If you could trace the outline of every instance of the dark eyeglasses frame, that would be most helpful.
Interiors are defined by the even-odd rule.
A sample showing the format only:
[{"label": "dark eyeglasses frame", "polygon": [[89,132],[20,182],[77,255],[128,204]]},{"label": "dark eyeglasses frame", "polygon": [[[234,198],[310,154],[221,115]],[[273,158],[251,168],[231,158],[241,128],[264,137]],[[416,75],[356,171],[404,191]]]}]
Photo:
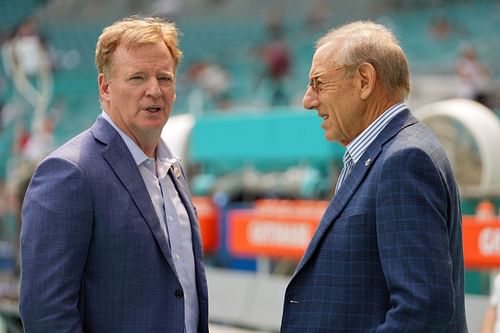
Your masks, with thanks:
[{"label": "dark eyeglasses frame", "polygon": [[[307,85],[307,89],[310,88],[317,94],[320,92],[320,87],[317,85],[319,84],[323,84],[326,82],[322,82],[320,83],[316,80],[320,77],[319,76],[318,74],[317,76],[311,77]],[[322,74],[322,75],[326,75],[334,72],[338,70],[343,69],[347,67],[349,67],[352,65],[339,65],[341,66],[334,67],[330,69],[323,73]]]}]

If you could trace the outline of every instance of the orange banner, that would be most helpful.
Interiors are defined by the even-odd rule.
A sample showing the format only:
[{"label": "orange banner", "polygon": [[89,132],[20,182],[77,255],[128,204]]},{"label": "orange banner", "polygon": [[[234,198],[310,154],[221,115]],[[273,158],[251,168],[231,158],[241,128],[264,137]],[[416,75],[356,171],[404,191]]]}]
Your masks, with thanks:
[{"label": "orange banner", "polygon": [[209,197],[193,197],[192,201],[196,209],[198,214],[198,218],[204,251],[207,253],[216,251],[218,249],[219,233],[219,218],[218,209]]},{"label": "orange banner", "polygon": [[[247,210],[243,209],[230,212],[228,216],[228,233],[229,251],[236,256],[256,257],[261,256],[276,258],[300,259],[308,245],[320,219],[317,214],[299,214],[290,207],[288,211],[282,207],[278,207],[275,214],[265,210],[260,210],[257,204],[255,209]],[[463,239],[465,267],[471,269],[487,269],[500,268],[500,218],[481,219],[474,216],[463,216]]]},{"label": "orange banner", "polygon": [[479,219],[474,216],[463,216],[463,235],[464,257],[464,263],[466,268],[477,269],[485,269],[500,268],[500,218]]},{"label": "orange banner", "polygon": [[306,248],[320,219],[315,218],[311,219],[294,217],[278,217],[270,215],[255,214],[250,211],[236,210],[229,213],[228,220],[228,233],[229,249],[230,253],[236,256],[256,257],[261,256],[280,258],[285,258],[300,259]]},{"label": "orange banner", "polygon": [[311,239],[323,213],[327,205],[325,201],[305,201],[298,200],[294,201],[280,200],[263,200],[256,202],[255,209],[244,209],[231,211],[228,215],[228,240],[230,253],[236,256],[255,257],[262,256],[274,258],[288,258],[297,260],[301,258]]}]

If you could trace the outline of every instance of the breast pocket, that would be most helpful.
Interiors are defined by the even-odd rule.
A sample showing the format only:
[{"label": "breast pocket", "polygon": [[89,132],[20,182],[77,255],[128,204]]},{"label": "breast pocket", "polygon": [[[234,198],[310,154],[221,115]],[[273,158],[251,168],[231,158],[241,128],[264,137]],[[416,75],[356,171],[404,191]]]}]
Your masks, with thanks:
[{"label": "breast pocket", "polygon": [[342,218],[334,221],[330,230],[327,234],[324,240],[323,247],[326,248],[331,255],[341,261],[348,260],[351,262],[361,262],[377,256],[377,240],[374,214],[362,213]]},{"label": "breast pocket", "polygon": [[368,216],[368,214],[364,213],[363,214],[359,214],[351,216],[345,219],[346,221],[347,226],[352,226],[359,225],[361,226],[367,224]]}]

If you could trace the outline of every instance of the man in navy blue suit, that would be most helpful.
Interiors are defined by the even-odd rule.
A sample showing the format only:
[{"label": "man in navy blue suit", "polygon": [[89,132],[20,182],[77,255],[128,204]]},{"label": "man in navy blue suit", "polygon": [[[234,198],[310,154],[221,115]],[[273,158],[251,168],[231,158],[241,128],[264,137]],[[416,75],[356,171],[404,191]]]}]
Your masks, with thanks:
[{"label": "man in navy blue suit", "polygon": [[178,47],[178,33],[175,25],[156,18],[128,18],[117,22],[103,30],[96,45],[99,97],[103,111],[91,128],[85,131],[54,152],[39,165],[33,176],[24,201],[21,237],[21,273],[20,312],[25,332],[67,333],[156,332],[208,333],[208,296],[198,222],[180,162],[161,138],[161,132],[170,115],[176,96],[175,74],[182,54]]},{"label": "man in navy blue suit", "polygon": [[394,35],[384,26],[367,21],[351,23],[330,31],[317,41],[309,76],[310,82],[303,100],[304,108],[316,110],[323,120],[322,127],[328,140],[339,142],[346,147],[344,162],[336,187],[336,192],[324,214],[316,231],[286,290],[281,332],[360,332],[411,332],[420,333],[443,332],[458,333],[467,332],[464,304],[464,276],[460,200],[456,182],[444,151],[432,132],[411,114],[404,102],[409,93],[409,70],[406,57]]}]

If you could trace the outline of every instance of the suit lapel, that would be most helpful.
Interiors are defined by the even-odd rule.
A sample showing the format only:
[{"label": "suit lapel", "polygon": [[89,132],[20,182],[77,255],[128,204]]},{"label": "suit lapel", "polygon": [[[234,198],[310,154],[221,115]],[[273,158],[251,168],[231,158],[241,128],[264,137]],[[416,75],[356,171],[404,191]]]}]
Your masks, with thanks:
[{"label": "suit lapel", "polygon": [[125,144],[118,133],[103,119],[100,117],[92,127],[91,130],[96,139],[106,144],[102,152],[104,158],[120,180],[132,198],[133,201],[146,222],[163,254],[174,271],[175,269],[171,253],[166,240],[148,192],[141,175],[133,158]]},{"label": "suit lapel", "polygon": [[369,155],[369,158],[365,158],[366,152],[363,156],[354,166],[350,173],[344,181],[338,192],[334,195],[325,211],[304,255],[297,267],[296,272],[300,270],[310,258],[315,251],[321,239],[326,232],[343,210],[361,183],[376,158],[380,152],[380,147],[377,149],[372,149]]},{"label": "suit lapel", "polygon": [[[191,196],[179,164],[175,163],[169,170],[168,172],[174,184],[188,214],[190,222],[192,232],[193,244],[193,249],[197,250],[201,242],[200,236],[200,232],[197,221],[197,217],[193,206],[190,198]],[[195,255],[202,255],[198,250],[198,254],[195,251]]]},{"label": "suit lapel", "polygon": [[307,249],[297,267],[294,276],[302,269],[315,251],[322,238],[341,213],[362,182],[381,152],[383,145],[404,128],[418,122],[410,113],[408,109],[402,111],[391,120],[384,129],[370,145],[358,162],[354,166],[351,172],[344,181],[338,192],[334,196],[331,200],[311,240]]},{"label": "suit lapel", "polygon": [[190,192],[187,185],[182,168],[179,163],[174,163],[168,172],[181,199],[188,214],[191,228],[192,247],[193,249],[197,282],[200,299],[208,299],[204,267],[203,264],[203,252],[201,235],[196,212],[192,204]]}]

